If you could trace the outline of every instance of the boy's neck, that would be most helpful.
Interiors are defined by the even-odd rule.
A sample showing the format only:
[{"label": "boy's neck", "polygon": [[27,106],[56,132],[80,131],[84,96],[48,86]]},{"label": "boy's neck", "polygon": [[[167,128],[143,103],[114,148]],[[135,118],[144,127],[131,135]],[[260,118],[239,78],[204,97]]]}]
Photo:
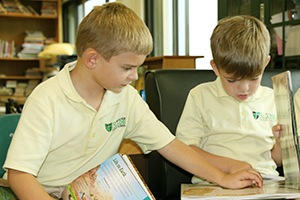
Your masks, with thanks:
[{"label": "boy's neck", "polygon": [[70,70],[70,76],[74,87],[80,96],[91,106],[96,110],[98,111],[102,102],[104,94],[105,94],[106,90],[100,85],[93,81],[90,71],[84,69],[86,69],[85,67],[80,65],[80,63],[77,63],[75,67],[71,72]]}]

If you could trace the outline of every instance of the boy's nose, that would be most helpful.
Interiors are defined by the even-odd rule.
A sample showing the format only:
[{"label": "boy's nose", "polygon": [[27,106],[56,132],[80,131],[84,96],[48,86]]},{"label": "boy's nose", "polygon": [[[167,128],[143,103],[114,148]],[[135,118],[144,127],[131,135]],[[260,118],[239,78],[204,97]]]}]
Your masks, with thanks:
[{"label": "boy's nose", "polygon": [[137,68],[132,68],[131,72],[129,76],[129,79],[132,80],[137,80],[138,79],[138,75]]},{"label": "boy's nose", "polygon": [[249,84],[245,81],[241,81],[241,82],[238,87],[238,89],[240,92],[244,92],[249,90]]}]

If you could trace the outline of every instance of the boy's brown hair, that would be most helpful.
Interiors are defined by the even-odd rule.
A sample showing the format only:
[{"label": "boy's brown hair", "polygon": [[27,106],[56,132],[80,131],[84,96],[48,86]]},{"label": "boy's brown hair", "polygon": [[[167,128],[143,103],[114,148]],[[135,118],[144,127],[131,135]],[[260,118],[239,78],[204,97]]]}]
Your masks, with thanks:
[{"label": "boy's brown hair", "polygon": [[153,43],[151,33],[145,24],[135,12],[121,3],[117,2],[103,4],[102,6],[95,6],[91,12],[83,19],[78,28],[76,39],[76,51],[78,56],[82,56],[83,52],[88,48],[94,48],[107,62],[112,56],[116,56],[121,53],[128,52],[133,52],[140,55],[148,55],[152,51]]},{"label": "boy's brown hair", "polygon": [[250,79],[262,74],[268,60],[268,56],[270,51],[270,35],[265,25],[261,21],[254,17],[245,15],[241,15],[223,19],[218,23],[213,32],[211,38],[211,49],[214,62],[218,68],[224,70],[228,74],[232,74],[234,79]]}]

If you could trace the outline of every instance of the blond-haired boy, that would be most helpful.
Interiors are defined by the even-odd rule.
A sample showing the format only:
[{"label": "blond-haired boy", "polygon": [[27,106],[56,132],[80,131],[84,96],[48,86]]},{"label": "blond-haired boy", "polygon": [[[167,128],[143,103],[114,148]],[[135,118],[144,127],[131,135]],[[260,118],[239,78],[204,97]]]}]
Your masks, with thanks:
[{"label": "blond-haired boy", "polygon": [[11,144],[4,167],[8,172],[8,180],[12,189],[20,199],[51,199],[46,191],[55,190],[58,197],[63,188],[73,180],[85,172],[93,168],[115,154],[124,138],[129,138],[136,142],[146,154],[155,149],[170,161],[190,172],[228,188],[241,188],[257,182],[260,187],[262,183],[260,174],[253,170],[245,170],[232,175],[226,174],[209,163],[193,150],[183,143],[176,139],[162,123],[158,121],[134,88],[130,86],[131,81],[138,79],[137,69],[143,62],[152,49],[152,38],[148,29],[139,17],[133,11],[122,4],[116,2],[97,6],[82,21],[78,29],[76,41],[77,61],[68,64],[54,77],[40,84],[29,97],[24,106],[22,115]]}]

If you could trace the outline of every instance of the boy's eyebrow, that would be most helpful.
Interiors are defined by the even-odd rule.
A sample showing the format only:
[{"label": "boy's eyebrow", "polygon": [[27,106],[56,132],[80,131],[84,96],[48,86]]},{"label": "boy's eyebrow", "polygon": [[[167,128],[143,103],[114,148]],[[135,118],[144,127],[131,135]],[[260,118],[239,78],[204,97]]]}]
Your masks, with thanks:
[{"label": "boy's eyebrow", "polygon": [[223,76],[227,79],[237,79],[232,76]]},{"label": "boy's eyebrow", "polygon": [[141,65],[136,65],[128,64],[124,64],[124,66],[131,67],[139,67]]}]

